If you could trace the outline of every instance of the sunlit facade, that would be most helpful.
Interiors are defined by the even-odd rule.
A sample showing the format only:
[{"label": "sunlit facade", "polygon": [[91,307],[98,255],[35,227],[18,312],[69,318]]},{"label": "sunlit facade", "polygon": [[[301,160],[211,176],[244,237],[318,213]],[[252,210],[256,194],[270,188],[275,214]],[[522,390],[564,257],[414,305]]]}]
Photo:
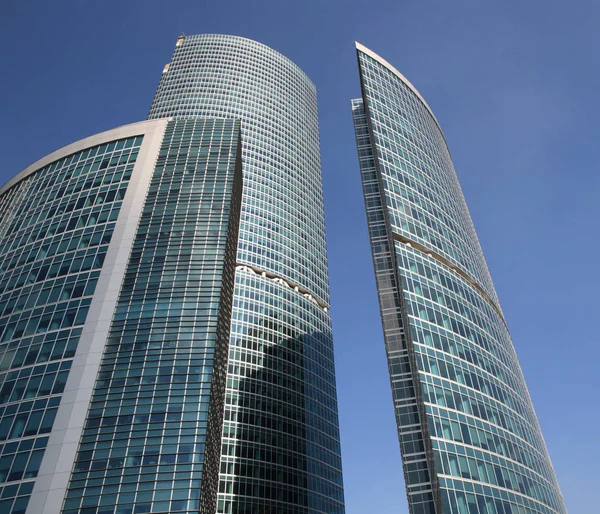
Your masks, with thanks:
[{"label": "sunlit facade", "polygon": [[309,514],[344,514],[343,493],[329,298],[316,96],[315,86],[297,66],[276,51],[248,39],[219,35],[180,36],[170,63],[164,69],[147,121],[121,127],[70,144],[29,166],[0,189],[0,512],[13,514],[264,513]]},{"label": "sunlit facade", "polygon": [[171,61],[165,66],[150,112],[150,120],[168,116],[203,116],[241,119],[243,189],[226,395],[218,513],[340,514],[344,511],[337,407],[331,327],[316,95],[315,86],[301,69],[284,56],[264,45],[244,38],[222,35],[196,35],[179,37]]},{"label": "sunlit facade", "polygon": [[216,507],[226,371],[242,185],[239,120],[184,118],[140,122],[98,134],[64,147],[28,167],[0,190],[0,483],[0,512],[13,514],[53,514],[214,513]]},{"label": "sunlit facade", "polygon": [[366,209],[409,506],[412,514],[566,514],[566,509],[489,272],[453,167],[444,137],[432,112],[415,88],[391,65],[365,47],[357,43],[362,98],[351,101]]}]

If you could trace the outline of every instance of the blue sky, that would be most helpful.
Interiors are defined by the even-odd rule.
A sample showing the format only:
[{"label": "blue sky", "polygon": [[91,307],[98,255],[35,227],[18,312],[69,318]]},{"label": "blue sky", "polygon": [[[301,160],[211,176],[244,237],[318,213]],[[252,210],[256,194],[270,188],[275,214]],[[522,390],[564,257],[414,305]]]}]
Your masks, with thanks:
[{"label": "blue sky", "polygon": [[6,0],[0,1],[0,125],[1,183],[38,158],[63,145],[99,131],[145,118],[163,66],[169,59],[179,33],[230,33],[261,41],[288,56],[307,72],[318,88],[345,489],[348,514],[407,512],[352,128],[349,100],[360,95],[353,41],[358,40],[396,66],[417,87],[433,109],[443,129],[506,316],[569,511],[589,514],[597,504],[597,463],[600,459],[600,337],[594,328],[599,316],[599,253],[600,185],[598,131],[600,71],[600,3],[590,1],[503,2],[374,0],[366,2],[332,0],[292,2],[278,1],[145,1]]}]

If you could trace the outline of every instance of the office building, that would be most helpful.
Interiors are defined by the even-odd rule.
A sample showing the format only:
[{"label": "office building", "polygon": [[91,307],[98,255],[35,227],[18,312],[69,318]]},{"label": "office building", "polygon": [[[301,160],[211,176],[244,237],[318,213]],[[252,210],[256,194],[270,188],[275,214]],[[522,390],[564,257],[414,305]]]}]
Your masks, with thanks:
[{"label": "office building", "polygon": [[164,67],[148,121],[128,125],[81,140],[42,158],[9,181],[0,191],[0,512],[36,514],[240,513],[344,514],[326,253],[315,85],[295,64],[263,44],[230,35],[180,36],[170,63]]},{"label": "office building", "polygon": [[367,217],[407,493],[411,514],[566,514],[566,509],[500,305],[438,122],[422,96],[393,66],[359,43],[357,49],[362,98],[351,101]]},{"label": "office building", "polygon": [[223,35],[196,35],[180,37],[171,60],[165,67],[150,112],[150,119],[172,116],[232,117],[241,120],[243,189],[225,409],[218,513],[232,514],[253,513],[344,513],[339,435],[329,299],[316,94],[315,86],[302,70],[284,56],[262,44],[247,39]]},{"label": "office building", "polygon": [[68,145],[29,166],[1,189],[0,283],[0,512],[48,514],[162,512],[215,513],[218,480],[223,406],[242,184],[239,120],[183,118],[141,122],[111,130]]}]

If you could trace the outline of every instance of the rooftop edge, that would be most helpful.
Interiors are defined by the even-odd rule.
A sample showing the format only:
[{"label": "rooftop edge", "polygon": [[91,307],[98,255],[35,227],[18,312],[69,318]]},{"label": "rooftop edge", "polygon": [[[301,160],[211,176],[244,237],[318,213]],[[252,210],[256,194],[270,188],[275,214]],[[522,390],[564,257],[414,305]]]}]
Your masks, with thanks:
[{"label": "rooftop edge", "polygon": [[432,110],[419,92],[406,77],[387,61],[377,54],[357,41],[354,42],[357,50],[364,53],[378,62],[394,74],[403,82],[407,85],[423,104],[435,122],[443,137],[443,132],[439,123]]}]

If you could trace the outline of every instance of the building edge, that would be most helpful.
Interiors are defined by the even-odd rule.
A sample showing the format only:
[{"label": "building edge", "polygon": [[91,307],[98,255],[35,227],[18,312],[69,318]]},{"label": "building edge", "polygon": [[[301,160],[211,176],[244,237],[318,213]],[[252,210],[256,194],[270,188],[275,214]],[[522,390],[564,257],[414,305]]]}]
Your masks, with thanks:
[{"label": "building edge", "polygon": [[441,127],[432,110],[424,98],[413,84],[391,64],[376,53],[355,40],[355,49],[365,54],[374,59],[393,73],[406,84],[422,103],[433,119],[445,140]]},{"label": "building edge", "polygon": [[59,149],[44,157],[25,169],[14,178],[16,183],[47,164],[90,147],[133,136],[145,136],[142,144],[122,206],[100,275],[87,318],[83,326],[81,339],[78,344],[59,408],[40,467],[26,512],[28,514],[55,514],[61,511],[75,461],[87,414],[114,312],[150,181],[166,127],[169,119],[146,121],[123,126],[88,137]]},{"label": "building edge", "polygon": [[[377,285],[377,294],[384,339],[396,425],[396,429],[401,451],[402,465],[407,499],[410,498],[407,465],[402,437],[402,427],[399,421],[397,402],[407,400],[396,397],[391,371],[394,359],[389,348],[395,345],[389,332],[396,331],[391,320],[384,315],[383,298],[395,288],[397,292],[395,310],[395,316],[401,327],[400,332],[406,351],[410,372],[410,384],[414,390],[416,408],[419,418],[419,427],[422,437],[433,499],[437,514],[443,514],[440,489],[435,466],[435,459],[424,404],[424,398],[418,375],[418,367],[410,330],[410,324],[407,314],[402,284],[397,271],[398,267],[395,248],[388,211],[385,207],[384,189],[373,135],[373,130],[368,112],[368,104],[363,90],[362,73],[359,73],[361,82],[361,101],[366,123],[368,127],[371,154],[378,186],[378,193],[381,204],[381,209],[386,227],[386,240],[391,262],[385,271],[389,276],[389,280],[393,283],[391,288],[386,288],[380,282],[378,272],[383,271],[376,261],[383,260],[381,255],[375,251],[366,197],[363,192],[375,278]],[[364,170],[359,158],[362,185],[365,189],[365,183],[363,177]],[[412,513],[413,507],[409,499],[409,509]],[[401,354],[397,359],[401,361]]]}]

